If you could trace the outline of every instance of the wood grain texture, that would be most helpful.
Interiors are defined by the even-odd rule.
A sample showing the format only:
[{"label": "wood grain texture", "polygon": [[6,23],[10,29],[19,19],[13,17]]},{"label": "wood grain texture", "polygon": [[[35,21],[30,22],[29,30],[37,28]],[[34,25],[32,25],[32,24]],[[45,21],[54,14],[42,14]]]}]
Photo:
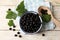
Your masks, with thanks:
[{"label": "wood grain texture", "polygon": [[[50,30],[40,33],[32,35],[22,34],[22,33],[20,34],[24,37],[20,38],[18,37],[14,37],[14,34],[18,33],[16,32],[19,31],[19,27],[17,23],[16,25],[18,27],[16,28],[17,30],[13,32],[14,31],[9,31],[9,26],[7,25],[8,21],[9,20],[5,18],[7,13],[6,12],[10,7],[14,12],[16,7],[22,0],[0,0],[0,40],[60,40],[60,27],[59,24],[60,26],[59,22],[58,24],[56,20],[57,25],[56,23],[57,27],[56,26],[55,30],[52,30],[48,31]],[[60,10],[59,7],[60,9],[60,5],[55,3],[54,0],[50,0],[48,1],[52,2],[53,5],[56,9],[55,11],[58,9]],[[42,36],[42,35],[44,32],[45,36]],[[55,7],[58,5],[59,8],[57,8]],[[58,1],[60,3],[58,0],[55,1]]]},{"label": "wood grain texture", "polygon": [[60,0],[46,0],[44,1],[48,1],[52,3],[52,5],[60,5]]},{"label": "wood grain texture", "polygon": [[47,32],[49,31],[45,32],[44,31],[45,36],[42,36],[42,33],[32,35],[28,35],[24,34],[26,35],[21,34],[22,36],[22,38],[16,37],[14,37],[14,33],[15,35],[17,31],[13,32],[14,31],[0,31],[0,39],[3,40],[60,40],[60,35],[57,34],[60,34],[60,32],[58,31],[51,31]]},{"label": "wood grain texture", "polygon": [[22,0],[0,0],[0,5],[2,6],[6,5],[7,6],[11,5],[15,5],[19,4]]}]

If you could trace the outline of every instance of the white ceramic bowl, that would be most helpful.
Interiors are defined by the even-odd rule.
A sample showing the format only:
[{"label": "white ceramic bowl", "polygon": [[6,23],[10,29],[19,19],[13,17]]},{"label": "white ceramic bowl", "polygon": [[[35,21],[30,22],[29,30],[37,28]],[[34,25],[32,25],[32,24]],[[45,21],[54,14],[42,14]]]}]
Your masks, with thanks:
[{"label": "white ceramic bowl", "polygon": [[[40,27],[36,32],[32,33],[26,32],[22,29],[21,29],[24,33],[29,34],[33,34],[37,33],[41,30],[42,26],[42,20],[40,16],[39,16],[41,23]],[[37,13],[33,11],[29,11],[24,14],[29,13],[33,13],[37,15],[39,13]],[[24,15],[20,16],[22,17]],[[20,26],[21,28],[21,25]],[[20,19],[21,19],[21,18],[20,18]]]}]

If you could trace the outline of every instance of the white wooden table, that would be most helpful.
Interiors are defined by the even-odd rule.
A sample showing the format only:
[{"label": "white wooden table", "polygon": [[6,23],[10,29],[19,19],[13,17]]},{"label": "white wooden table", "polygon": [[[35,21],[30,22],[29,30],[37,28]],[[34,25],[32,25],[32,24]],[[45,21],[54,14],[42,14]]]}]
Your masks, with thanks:
[{"label": "white wooden table", "polygon": [[[38,34],[32,35],[22,35],[21,33],[22,37],[23,38],[15,37],[14,36],[15,33],[16,35],[17,31],[12,32],[14,31],[9,31],[9,26],[7,25],[8,21],[6,18],[5,18],[7,13],[6,12],[10,7],[13,11],[15,9],[17,4],[21,2],[23,0],[0,0],[0,40],[60,40],[60,26],[57,26],[55,29],[55,31],[50,31],[42,32],[45,33],[45,36],[42,36],[42,33]],[[52,1],[54,0],[51,1],[52,0],[48,0],[50,1],[53,3],[54,6],[56,4]],[[18,25],[17,28],[18,29],[19,29]],[[58,2],[59,2],[59,1],[58,0]],[[47,0],[46,0],[46,1],[47,1]]]}]

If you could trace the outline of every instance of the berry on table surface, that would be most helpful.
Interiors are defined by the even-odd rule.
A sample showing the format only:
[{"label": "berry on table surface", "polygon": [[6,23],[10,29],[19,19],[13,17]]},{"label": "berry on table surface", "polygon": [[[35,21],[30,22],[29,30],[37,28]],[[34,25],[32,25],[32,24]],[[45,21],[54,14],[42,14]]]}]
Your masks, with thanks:
[{"label": "berry on table surface", "polygon": [[16,31],[16,29],[13,29],[13,31]]},{"label": "berry on table surface", "polygon": [[9,8],[8,10],[10,11],[12,9]]},{"label": "berry on table surface", "polygon": [[9,30],[12,30],[12,28],[9,28]]},{"label": "berry on table surface", "polygon": [[20,32],[17,32],[17,34],[20,34]]},{"label": "berry on table surface", "polygon": [[19,35],[20,39],[22,36],[23,35]]},{"label": "berry on table surface", "polygon": [[13,25],[13,29],[14,28],[17,26]]},{"label": "berry on table surface", "polygon": [[45,34],[42,34],[42,36],[45,36]]},{"label": "berry on table surface", "polygon": [[17,37],[19,35],[16,34],[13,36]]}]

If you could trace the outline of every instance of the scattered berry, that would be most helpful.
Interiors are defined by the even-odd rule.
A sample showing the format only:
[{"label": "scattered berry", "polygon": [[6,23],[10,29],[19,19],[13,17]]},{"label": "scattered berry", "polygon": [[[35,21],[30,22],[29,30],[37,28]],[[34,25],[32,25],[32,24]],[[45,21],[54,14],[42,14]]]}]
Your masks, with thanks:
[{"label": "scattered berry", "polygon": [[17,34],[20,34],[20,32],[17,32]]},{"label": "scattered berry", "polygon": [[45,34],[42,34],[42,36],[45,36]]},{"label": "scattered berry", "polygon": [[10,11],[12,9],[9,8],[8,10]]},{"label": "scattered berry", "polygon": [[13,28],[17,27],[15,26],[14,24]]},{"label": "scattered berry", "polygon": [[12,30],[12,28],[9,28],[9,30]]},{"label": "scattered berry", "polygon": [[16,31],[14,28],[13,31]]},{"label": "scattered berry", "polygon": [[23,36],[19,35],[20,38]]},{"label": "scattered berry", "polygon": [[13,35],[16,37],[17,37],[17,34]]}]

